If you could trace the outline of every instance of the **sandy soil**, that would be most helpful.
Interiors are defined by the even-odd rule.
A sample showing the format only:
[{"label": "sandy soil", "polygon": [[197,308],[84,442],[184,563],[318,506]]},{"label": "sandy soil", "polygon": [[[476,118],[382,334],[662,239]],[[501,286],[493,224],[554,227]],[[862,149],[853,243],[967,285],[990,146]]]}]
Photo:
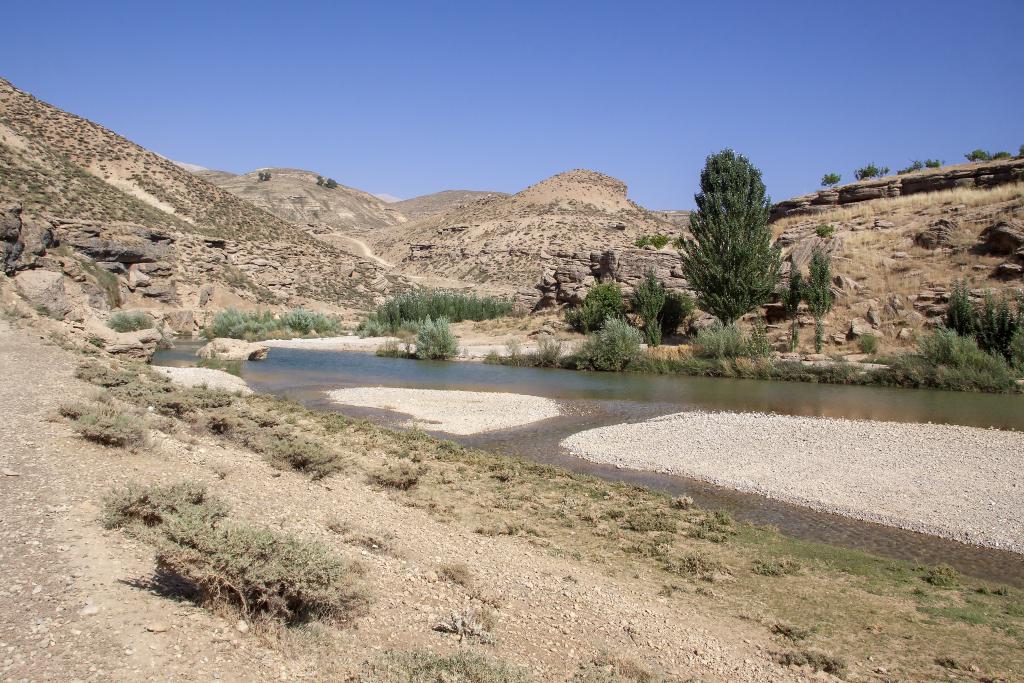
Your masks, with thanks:
[{"label": "sandy soil", "polygon": [[660,417],[642,423],[614,425],[580,432],[563,441],[563,445],[579,457],[630,468],[674,473],[823,510],[972,543],[1024,553],[1024,478],[1020,466],[1020,454],[1024,452],[1024,433],[946,425],[860,421],[744,413],[687,412]]},{"label": "sandy soil", "polygon": [[389,410],[412,415],[410,424],[423,429],[464,435],[519,426],[559,415],[560,411],[557,402],[545,398],[508,393],[434,390],[376,387],[372,388],[346,388],[329,392],[329,397],[336,403]]},{"label": "sandy soil", "polygon": [[212,389],[216,388],[250,395],[252,391],[244,380],[225,371],[205,368],[159,367],[153,367],[155,371],[166,376],[176,383],[193,387],[205,386]]}]

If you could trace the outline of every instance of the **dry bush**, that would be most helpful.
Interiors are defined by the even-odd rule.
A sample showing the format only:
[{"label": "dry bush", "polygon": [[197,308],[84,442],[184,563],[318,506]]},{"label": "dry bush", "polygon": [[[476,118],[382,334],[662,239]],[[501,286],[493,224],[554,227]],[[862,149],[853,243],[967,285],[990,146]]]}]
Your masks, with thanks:
[{"label": "dry bush", "polygon": [[444,580],[469,588],[473,584],[472,573],[468,566],[463,563],[452,563],[443,565],[438,569],[438,576]]},{"label": "dry bush", "polygon": [[581,664],[578,672],[570,679],[569,683],[660,683],[668,680],[653,673],[635,661],[618,656],[610,655],[603,655],[585,664]]},{"label": "dry bush", "polygon": [[527,672],[502,662],[491,660],[469,652],[461,651],[448,657],[429,652],[388,653],[368,665],[355,679],[360,683],[430,683],[435,682],[456,683],[531,683],[535,681]]},{"label": "dry bush", "polygon": [[485,608],[481,610],[470,609],[459,611],[453,611],[434,627],[434,631],[456,635],[461,640],[473,638],[485,643],[490,643],[494,640],[492,632],[496,624],[493,613],[489,609]]},{"label": "dry bush", "polygon": [[837,676],[842,676],[846,669],[846,664],[840,659],[824,653],[809,650],[780,653],[775,656],[776,661],[785,666],[793,666],[798,667],[807,666],[817,671],[822,671]]},{"label": "dry bush", "polygon": [[106,446],[133,449],[145,444],[148,431],[144,421],[137,416],[123,413],[107,405],[92,406],[79,404],[61,406],[60,414],[71,420],[74,430],[83,438]]},{"label": "dry bush", "polygon": [[415,486],[426,472],[426,467],[421,465],[418,466],[408,461],[402,461],[397,463],[392,463],[381,467],[370,474],[371,482],[383,487],[406,491]]},{"label": "dry bush", "polygon": [[208,495],[205,485],[192,481],[184,481],[169,486],[128,484],[125,488],[113,490],[104,500],[102,523],[108,529],[131,529],[140,525],[146,528],[157,527],[173,516],[187,516],[203,520],[212,526],[227,515],[227,507],[218,500]]}]

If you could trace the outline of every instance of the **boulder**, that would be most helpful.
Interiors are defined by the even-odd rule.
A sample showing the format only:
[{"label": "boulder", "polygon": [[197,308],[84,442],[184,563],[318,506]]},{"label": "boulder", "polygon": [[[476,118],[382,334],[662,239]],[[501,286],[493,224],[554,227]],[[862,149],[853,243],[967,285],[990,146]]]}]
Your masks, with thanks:
[{"label": "boulder", "polygon": [[197,356],[206,359],[233,360],[262,360],[266,358],[269,352],[269,347],[261,344],[242,340],[227,338],[216,338],[197,351]]},{"label": "boulder", "polygon": [[166,328],[175,334],[184,335],[190,335],[194,333],[196,326],[195,318],[192,310],[184,309],[165,312],[163,316],[163,322]]},{"label": "boulder", "polygon": [[35,308],[54,318],[63,319],[72,308],[64,286],[64,279],[61,273],[45,270],[36,269],[22,272],[15,277],[14,282],[17,291]]},{"label": "boulder", "polygon": [[940,219],[929,227],[915,235],[914,242],[918,246],[929,249],[934,249],[952,246],[959,226],[954,220],[946,219]]},{"label": "boulder", "polygon": [[1015,220],[999,221],[983,231],[980,236],[982,248],[990,253],[1001,254],[1010,254],[1024,247],[1024,225]]},{"label": "boulder", "polygon": [[104,335],[105,342],[104,350],[113,355],[118,355],[145,360],[149,360],[155,352],[159,343],[162,339],[162,335],[157,329],[151,328],[130,332],[120,333],[112,332]]},{"label": "boulder", "polygon": [[815,235],[811,235],[796,243],[790,252],[788,259],[792,265],[792,268],[804,272],[806,271],[815,250],[820,250],[829,255],[836,253],[842,248],[843,242],[841,237],[822,238]]},{"label": "boulder", "polygon": [[865,335],[874,334],[874,329],[868,321],[862,318],[855,318],[851,320],[847,338],[850,339],[855,339]]},{"label": "boulder", "polygon": [[1002,279],[1010,279],[1021,278],[1024,273],[1024,266],[1017,263],[1005,262],[997,266],[994,272],[995,277]]}]

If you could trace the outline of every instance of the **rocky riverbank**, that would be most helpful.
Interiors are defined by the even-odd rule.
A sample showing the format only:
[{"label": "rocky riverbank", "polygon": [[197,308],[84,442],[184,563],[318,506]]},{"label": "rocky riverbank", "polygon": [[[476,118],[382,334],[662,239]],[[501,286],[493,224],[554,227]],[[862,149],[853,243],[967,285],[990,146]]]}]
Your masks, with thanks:
[{"label": "rocky riverbank", "polygon": [[1019,466],[1019,454],[1024,452],[1024,433],[949,425],[881,422],[744,413],[687,412],[660,417],[642,423],[607,426],[578,433],[561,442],[574,454],[593,461],[630,468],[685,475],[720,485],[830,512],[1024,554],[1024,479]]}]

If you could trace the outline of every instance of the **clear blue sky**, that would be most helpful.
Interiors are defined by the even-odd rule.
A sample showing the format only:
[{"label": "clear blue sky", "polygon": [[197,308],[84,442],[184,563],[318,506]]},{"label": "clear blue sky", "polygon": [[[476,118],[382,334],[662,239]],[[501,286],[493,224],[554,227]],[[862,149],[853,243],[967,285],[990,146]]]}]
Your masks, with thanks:
[{"label": "clear blue sky", "polygon": [[1024,141],[1024,0],[902,0],[898,2],[530,2],[207,2],[12,2],[5,5],[0,74],[49,103],[92,119],[165,156],[237,173],[268,165],[311,169],[363,190],[406,197],[453,188],[516,191],[556,172],[584,166],[626,180],[632,198],[652,208],[690,208],[705,155],[727,146],[748,155],[762,170],[774,200],[815,189],[823,172],[834,170],[851,180],[854,167],[873,161],[896,168],[915,158],[935,157],[954,163],[973,147],[1016,151]]}]

